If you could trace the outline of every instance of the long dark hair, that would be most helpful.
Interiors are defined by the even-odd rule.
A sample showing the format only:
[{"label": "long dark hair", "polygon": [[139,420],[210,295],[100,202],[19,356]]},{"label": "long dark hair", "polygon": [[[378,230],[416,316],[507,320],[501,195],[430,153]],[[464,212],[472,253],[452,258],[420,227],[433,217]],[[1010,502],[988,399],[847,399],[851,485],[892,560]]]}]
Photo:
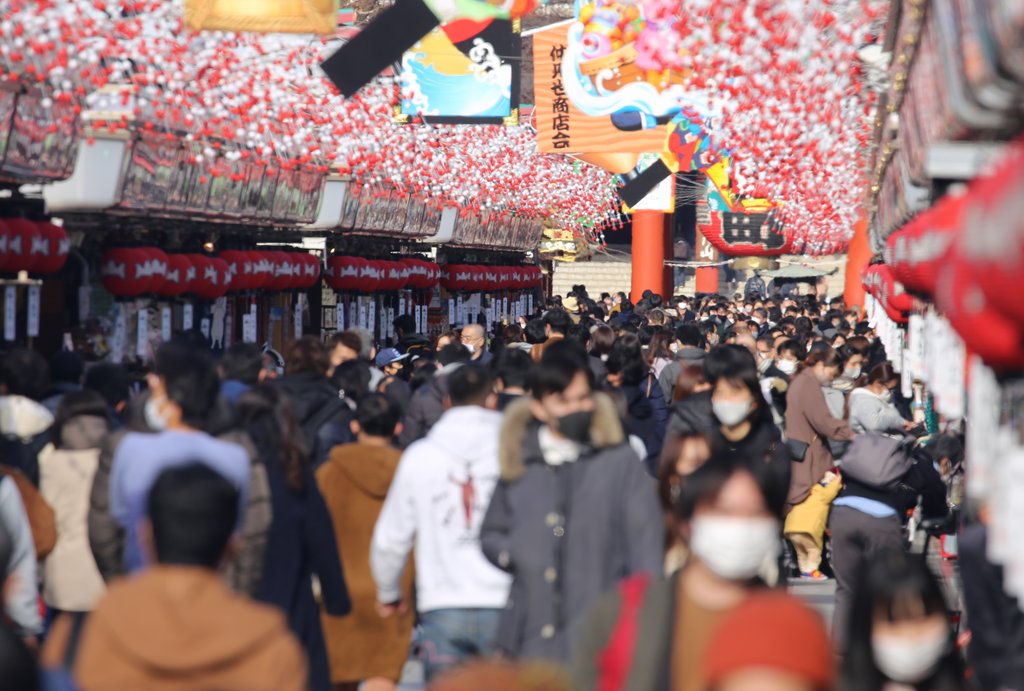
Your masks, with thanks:
[{"label": "long dark hair", "polygon": [[[940,584],[922,561],[910,557],[901,550],[892,550],[868,561],[862,571],[855,594],[850,615],[846,654],[841,668],[841,691],[877,691],[885,686],[886,679],[875,662],[871,641],[875,619],[879,614],[892,620],[898,620],[904,605],[910,602],[921,603],[926,616],[937,614],[947,617],[947,604]],[[964,668],[956,649],[954,635],[950,629],[948,651],[929,680],[918,685],[918,689],[930,691],[959,691],[964,688]]]},{"label": "long dark hair", "polygon": [[248,433],[264,463],[278,463],[290,488],[297,492],[304,491],[306,484],[306,470],[309,459],[302,433],[286,396],[275,388],[262,384],[243,393],[238,400],[237,409],[241,428]]}]

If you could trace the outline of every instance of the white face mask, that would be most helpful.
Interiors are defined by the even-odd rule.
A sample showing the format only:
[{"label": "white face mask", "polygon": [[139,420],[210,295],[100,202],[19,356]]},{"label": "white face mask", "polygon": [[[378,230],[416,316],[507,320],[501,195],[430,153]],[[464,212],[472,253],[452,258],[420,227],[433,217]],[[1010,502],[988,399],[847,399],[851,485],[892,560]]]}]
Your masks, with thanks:
[{"label": "white face mask", "polygon": [[779,360],[777,363],[777,367],[784,373],[788,375],[792,374],[796,371],[797,367],[797,362],[790,360]]},{"label": "white face mask", "polygon": [[886,389],[879,395],[880,399],[886,403],[892,403],[892,390]]},{"label": "white face mask", "polygon": [[471,355],[475,352],[476,346],[473,344],[468,344],[464,343],[463,345],[468,351]]},{"label": "white face mask", "polygon": [[778,556],[780,544],[780,526],[777,520],[767,518],[745,518],[718,516],[701,516],[693,519],[691,526],[692,534],[689,546],[693,554],[715,574],[727,580],[744,581],[755,577],[766,560]]},{"label": "white face mask", "polygon": [[678,343],[674,342],[669,345],[669,349],[672,354],[677,354],[680,349],[680,347]]},{"label": "white face mask", "polygon": [[854,379],[858,378],[861,374],[862,370],[860,366],[855,366],[844,369],[844,374],[847,379]]},{"label": "white face mask", "polygon": [[712,401],[714,415],[722,424],[728,427],[734,427],[744,421],[750,413],[751,409],[751,401],[747,400],[742,402],[722,401]]},{"label": "white face mask", "polygon": [[153,430],[159,432],[167,429],[167,422],[165,417],[160,411],[158,402],[154,397],[150,397],[147,401],[144,407],[144,415],[147,426]]},{"label": "white face mask", "polygon": [[895,682],[905,684],[916,684],[926,679],[934,672],[943,656],[949,650],[949,637],[946,631],[907,641],[900,637],[874,635],[872,645],[875,662],[881,672],[889,679]]}]

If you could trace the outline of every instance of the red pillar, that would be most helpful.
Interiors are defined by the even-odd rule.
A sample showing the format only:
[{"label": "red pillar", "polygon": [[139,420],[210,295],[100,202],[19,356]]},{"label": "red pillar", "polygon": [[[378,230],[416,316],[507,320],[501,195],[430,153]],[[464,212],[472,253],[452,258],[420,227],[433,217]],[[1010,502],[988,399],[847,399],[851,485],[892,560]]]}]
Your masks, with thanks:
[{"label": "red pillar", "polygon": [[638,210],[633,212],[632,225],[632,274],[631,301],[635,303],[640,300],[644,291],[648,289],[656,293],[662,294],[664,290],[665,233],[664,220],[665,214],[660,211]]},{"label": "red pillar", "polygon": [[844,299],[848,309],[857,306],[863,309],[865,293],[861,279],[861,274],[868,265],[872,257],[872,253],[868,233],[868,227],[866,218],[862,216],[856,223],[854,227],[854,233],[848,248],[845,281]]},{"label": "red pillar", "polygon": [[[717,267],[704,267],[696,269],[695,293],[719,293],[719,271]],[[696,260],[700,262],[717,262],[719,257],[717,249],[703,236],[698,225],[696,236],[697,244]]]}]

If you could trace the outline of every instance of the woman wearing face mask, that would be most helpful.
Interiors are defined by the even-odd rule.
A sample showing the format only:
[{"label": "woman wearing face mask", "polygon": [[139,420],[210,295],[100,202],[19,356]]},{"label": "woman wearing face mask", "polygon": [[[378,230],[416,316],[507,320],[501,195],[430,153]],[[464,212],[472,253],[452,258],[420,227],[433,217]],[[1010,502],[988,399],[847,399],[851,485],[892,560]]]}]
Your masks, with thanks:
[{"label": "woman wearing face mask", "polygon": [[[833,349],[814,350],[803,363],[803,367],[790,383],[787,395],[786,421],[787,443],[792,454],[792,475],[786,511],[808,499],[812,488],[823,480],[826,474],[834,468],[834,460],[827,441],[851,441],[855,435],[846,422],[830,414],[822,389],[827,386],[838,376],[841,369],[841,361]],[[790,539],[794,547],[802,576],[815,580],[825,579],[819,570],[822,555],[816,537],[793,535]]]},{"label": "woman wearing face mask", "polygon": [[849,629],[849,647],[842,666],[840,688],[845,691],[959,691],[965,688],[963,666],[949,622],[945,599],[941,587],[923,562],[910,558],[901,551],[893,551],[871,561],[859,585]]},{"label": "woman wearing face mask", "polygon": [[769,457],[776,465],[789,466],[790,455],[772,418],[770,409],[763,395],[756,366],[749,350],[741,346],[719,346],[716,352],[716,357],[709,361],[708,368],[712,383],[712,410],[715,422],[711,435],[712,446],[715,451],[745,459]]},{"label": "woman wearing face mask", "polygon": [[702,663],[708,652],[708,644],[718,624],[757,590],[764,587],[756,578],[763,563],[777,554],[788,472],[757,457],[742,461],[730,455],[714,455],[682,480],[673,506],[679,526],[679,534],[691,554],[685,566],[667,579],[652,583],[640,578],[630,579],[596,605],[581,633],[575,650],[573,672],[576,689],[615,688],[645,691],[668,688],[685,691],[703,690]]},{"label": "woman wearing face mask", "polygon": [[866,386],[856,389],[849,396],[849,420],[851,428],[858,433],[868,432],[899,433],[911,428],[913,424],[902,417],[892,402],[892,393],[898,384],[899,380],[890,363],[886,362],[875,366],[869,374]]}]

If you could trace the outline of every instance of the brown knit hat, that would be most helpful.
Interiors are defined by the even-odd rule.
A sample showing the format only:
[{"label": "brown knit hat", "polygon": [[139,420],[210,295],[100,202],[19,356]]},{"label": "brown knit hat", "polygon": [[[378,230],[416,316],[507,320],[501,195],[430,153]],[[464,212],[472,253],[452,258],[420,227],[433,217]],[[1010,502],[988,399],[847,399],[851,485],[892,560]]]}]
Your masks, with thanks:
[{"label": "brown knit hat", "polygon": [[745,669],[760,668],[782,671],[810,682],[815,688],[827,690],[832,688],[835,680],[834,655],[822,618],[796,598],[781,592],[772,592],[752,596],[724,619],[713,635],[705,657],[704,676],[706,688],[713,688],[732,673]]}]

